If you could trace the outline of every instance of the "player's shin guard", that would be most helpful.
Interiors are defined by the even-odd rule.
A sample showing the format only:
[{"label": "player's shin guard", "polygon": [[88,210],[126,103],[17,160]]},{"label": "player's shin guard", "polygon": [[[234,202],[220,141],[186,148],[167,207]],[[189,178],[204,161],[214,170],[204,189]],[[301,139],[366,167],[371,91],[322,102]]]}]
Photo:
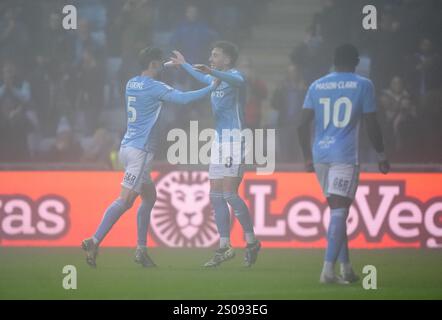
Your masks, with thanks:
[{"label": "player's shin guard", "polygon": [[150,220],[151,212],[155,202],[156,201],[152,198],[153,199],[143,199],[143,200],[137,212],[137,238],[138,236],[137,245],[140,246],[146,246],[147,242],[147,233]]},{"label": "player's shin guard", "polygon": [[215,220],[217,227],[221,240],[220,246],[223,247],[229,245],[230,231],[230,214],[228,206],[226,200],[225,200],[222,192],[212,191],[211,190],[210,194],[210,201],[214,211],[215,215]]},{"label": "player's shin guard", "polygon": [[100,243],[112,227],[121,216],[125,212],[130,208],[123,199],[119,198],[113,202],[107,209],[99,226],[94,236],[94,240],[95,239]]},{"label": "player's shin guard", "polygon": [[331,209],[331,218],[327,237],[328,241],[325,258],[325,261],[334,265],[339,255],[342,246],[346,237],[346,222],[348,211],[348,209],[344,208],[340,208],[336,209]]},{"label": "player's shin guard", "polygon": [[230,192],[224,192],[224,198],[230,205],[233,209],[235,214],[239,221],[243,229],[246,236],[247,243],[252,243],[256,241],[254,237],[253,223],[252,222],[247,205],[245,203],[236,193]]}]

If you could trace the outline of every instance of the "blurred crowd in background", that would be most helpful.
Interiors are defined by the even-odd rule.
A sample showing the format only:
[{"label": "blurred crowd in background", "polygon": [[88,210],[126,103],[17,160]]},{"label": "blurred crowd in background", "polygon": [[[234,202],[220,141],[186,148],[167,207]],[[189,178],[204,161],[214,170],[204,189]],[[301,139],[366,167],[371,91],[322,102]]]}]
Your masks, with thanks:
[{"label": "blurred crowd in background", "polygon": [[[442,71],[442,38],[439,34],[442,30],[442,2],[429,0],[377,0],[369,2],[377,8],[378,16],[378,29],[374,32],[368,32],[361,28],[361,17],[360,13],[367,1],[325,0],[321,11],[317,13],[306,33],[305,41],[295,47],[291,55],[291,60],[295,68],[303,69],[303,80],[308,84],[322,75],[330,67],[329,54],[338,43],[351,42],[357,46],[361,55],[361,61],[357,71],[373,80],[377,91],[379,116],[385,137],[386,149],[392,161],[400,163],[442,163],[442,157]],[[368,146],[368,140],[364,139],[364,144]],[[368,147],[361,150],[367,151]]]},{"label": "blurred crowd in background", "polygon": [[[179,49],[190,63],[207,63],[211,43],[222,38],[239,44],[250,36],[253,28],[275,0],[176,1],[172,0],[43,0],[39,1],[3,0],[0,5],[0,163],[32,163],[97,163],[108,169],[116,168],[115,153],[124,132],[124,86],[128,79],[139,73],[136,56],[139,50],[149,44],[160,46],[168,53],[173,49]],[[268,84],[255,72],[251,57],[242,56],[237,67],[246,74],[248,81],[248,98],[245,114],[246,124],[252,128],[277,128],[279,144],[283,146],[277,160],[289,163],[302,161],[296,147],[296,124],[307,87],[314,80],[330,71],[332,51],[338,44],[351,41],[360,48],[361,62],[358,71],[374,80],[377,91],[379,115],[385,135],[388,153],[395,163],[442,163],[442,61],[441,56],[442,2],[429,0],[372,0],[380,12],[377,32],[366,32],[360,27],[362,16],[353,14],[361,11],[362,0],[326,0],[308,28],[303,42],[295,45],[288,60],[287,75],[273,92],[268,92]],[[160,117],[165,139],[169,128],[186,128],[191,120],[198,120],[200,128],[210,127],[212,123],[208,99],[199,103],[182,107],[166,105]],[[162,80],[178,89],[191,90],[201,86],[180,70],[166,69]],[[62,6],[73,3],[78,10],[78,30],[63,30],[62,25]],[[275,110],[278,115],[273,122],[263,120],[264,108]],[[165,150],[160,150],[156,160],[165,159]]]}]

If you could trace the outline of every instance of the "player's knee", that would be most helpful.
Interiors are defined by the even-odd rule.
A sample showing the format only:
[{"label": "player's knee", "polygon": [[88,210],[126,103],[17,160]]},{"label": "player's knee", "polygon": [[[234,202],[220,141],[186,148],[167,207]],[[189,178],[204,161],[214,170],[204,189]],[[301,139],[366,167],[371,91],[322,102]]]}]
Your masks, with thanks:
[{"label": "player's knee", "polygon": [[143,187],[141,195],[143,201],[147,201],[153,203],[156,201],[157,197],[156,189],[154,185],[153,184],[149,184],[144,186]]},{"label": "player's knee", "polygon": [[352,200],[352,199],[344,197],[337,195],[330,195],[327,199],[329,205],[331,209],[347,208],[347,209],[351,206]]},{"label": "player's knee", "polygon": [[132,208],[133,204],[134,204],[134,200],[126,200],[125,203],[125,209],[128,210],[131,208]]},{"label": "player's knee", "polygon": [[210,182],[210,193],[214,192],[216,193],[220,193],[222,194],[223,189],[223,185],[222,180],[218,179],[211,179]]},{"label": "player's knee", "polygon": [[129,210],[133,205],[135,200],[135,197],[126,196],[124,197],[119,197],[120,203],[124,208],[125,210]]},{"label": "player's knee", "polygon": [[224,184],[223,182],[223,192],[226,193],[230,193],[237,194],[238,192],[238,188],[241,182],[241,178],[235,177],[227,177],[229,178],[224,178],[225,182]]}]

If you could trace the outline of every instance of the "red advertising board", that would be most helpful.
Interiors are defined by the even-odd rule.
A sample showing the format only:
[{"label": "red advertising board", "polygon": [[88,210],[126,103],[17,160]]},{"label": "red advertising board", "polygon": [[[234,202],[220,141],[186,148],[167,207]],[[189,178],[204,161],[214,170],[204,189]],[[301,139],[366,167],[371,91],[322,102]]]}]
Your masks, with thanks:
[{"label": "red advertising board", "polygon": [[[0,246],[79,246],[81,240],[93,234],[106,208],[119,194],[122,172],[0,172]],[[358,190],[347,221],[350,246],[354,248],[397,248],[404,247],[427,248],[442,248],[442,173],[395,173],[386,175],[362,173]],[[309,173],[279,172],[262,177],[252,172],[246,172],[239,192],[246,200],[252,214],[256,233],[265,247],[323,248],[325,244],[326,227],[330,218],[330,214],[315,176]],[[148,246],[185,247],[209,247],[215,245],[218,239],[208,195],[209,185],[207,173],[203,171],[156,171],[152,175],[157,187],[158,199],[152,214],[148,238]],[[139,200],[116,224],[102,244],[106,246],[134,246],[136,242],[136,211],[139,204]],[[232,212],[232,244],[241,247],[244,243],[240,225]]]}]

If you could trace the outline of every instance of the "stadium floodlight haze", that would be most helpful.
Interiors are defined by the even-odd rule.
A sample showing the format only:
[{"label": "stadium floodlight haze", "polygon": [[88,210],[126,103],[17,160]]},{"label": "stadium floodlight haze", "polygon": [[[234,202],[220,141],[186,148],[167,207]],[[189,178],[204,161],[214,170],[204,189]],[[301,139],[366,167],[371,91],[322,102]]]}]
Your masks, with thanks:
[{"label": "stadium floodlight haze", "polygon": [[0,2],[0,300],[145,300],[147,308],[168,319],[257,317],[281,319],[296,300],[442,300],[442,202],[442,40],[441,0],[386,0],[215,0],[47,0],[25,1],[4,0]]}]

